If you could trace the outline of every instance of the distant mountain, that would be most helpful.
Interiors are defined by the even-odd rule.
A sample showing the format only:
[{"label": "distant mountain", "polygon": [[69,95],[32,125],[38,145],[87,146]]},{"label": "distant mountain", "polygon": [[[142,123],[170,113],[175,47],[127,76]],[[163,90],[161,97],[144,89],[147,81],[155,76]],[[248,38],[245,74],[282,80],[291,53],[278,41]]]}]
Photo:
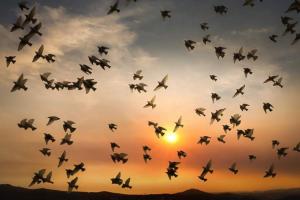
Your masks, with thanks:
[{"label": "distant mountain", "polygon": [[208,193],[195,189],[186,190],[186,191],[173,194],[160,194],[138,195],[132,195],[122,194],[107,192],[76,192],[68,193],[63,191],[59,191],[46,189],[30,189],[19,187],[17,187],[5,184],[0,185],[0,199],[3,200],[70,200],[136,200],[293,200],[300,199],[300,189],[273,190],[269,191],[260,192],[240,193],[217,193],[219,194]]}]

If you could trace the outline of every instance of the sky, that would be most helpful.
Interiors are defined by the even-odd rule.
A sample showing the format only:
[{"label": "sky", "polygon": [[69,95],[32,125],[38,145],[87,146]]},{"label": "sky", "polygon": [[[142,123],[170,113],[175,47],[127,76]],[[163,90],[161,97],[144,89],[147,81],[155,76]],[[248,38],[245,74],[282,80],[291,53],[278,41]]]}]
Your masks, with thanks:
[{"label": "sky", "polygon": [[[194,188],[209,192],[226,192],[249,191],[300,187],[300,153],[291,150],[300,141],[299,128],[299,57],[300,43],[289,45],[296,35],[281,36],[284,28],[279,19],[292,1],[283,0],[258,2],[253,8],[242,6],[243,1],[217,0],[212,1],[196,0],[139,0],[135,2],[120,1],[121,12],[106,16],[109,7],[115,1],[93,0],[86,1],[72,0],[51,1],[47,0],[33,2],[37,9],[37,17],[42,23],[42,37],[34,37],[32,46],[17,52],[18,38],[27,31],[9,31],[18,16],[22,14],[17,5],[18,1],[9,0],[0,2],[0,122],[0,182],[24,187],[28,187],[34,172],[43,168],[53,171],[54,184],[37,185],[32,187],[66,190],[68,181],[64,170],[84,161],[87,171],[78,174],[79,191],[106,191],[141,194],[148,193],[172,193]],[[67,91],[46,90],[39,76],[43,72],[52,72],[51,77],[58,81],[67,80],[73,81],[78,77],[93,78],[98,82],[96,91],[86,95],[84,91]],[[244,138],[237,140],[236,128],[226,135],[226,144],[219,143],[216,138],[223,133],[222,124],[229,124],[229,117],[236,113],[242,114],[242,122],[238,129],[254,128],[255,141]],[[105,71],[94,65],[92,75],[86,76],[80,70],[79,64],[90,64],[87,56],[94,55],[99,56],[97,50],[98,45],[110,46],[109,54],[105,58],[111,61],[112,68]],[[152,128],[147,125],[149,120],[157,122],[167,129],[167,134],[172,134],[174,123],[181,115],[184,126],[175,133],[177,138],[176,142],[171,143],[164,137],[158,140]],[[74,144],[70,146],[58,145],[65,134],[61,125],[67,120],[75,121],[77,130],[73,134]],[[180,160],[178,178],[169,180],[165,173],[169,161],[178,161],[177,150],[184,150],[188,156]],[[135,71],[141,69],[145,78],[141,81],[147,84],[147,93],[131,92],[127,84],[134,83],[132,77]],[[125,164],[114,164],[111,159],[110,141],[118,143],[121,147],[118,151],[128,153],[129,161]],[[258,58],[255,62],[246,60],[234,63],[232,57],[242,46],[245,52],[258,48]],[[32,63],[34,53],[42,43],[45,48],[44,53],[52,53],[56,55],[56,62],[50,64],[43,60]],[[127,191],[111,183],[110,178],[114,177],[120,170],[124,179],[130,177],[133,188]],[[46,146],[42,136],[44,132],[51,133],[56,138],[56,142],[47,146],[52,149],[52,155],[46,158],[38,150]],[[22,72],[28,80],[28,90],[10,93],[13,83]],[[197,179],[208,159],[212,159],[214,173],[208,176],[208,181],[204,183]],[[280,147],[289,147],[288,156],[279,160],[271,144],[272,139],[280,140]],[[25,118],[35,118],[36,131],[20,129],[16,124]],[[278,75],[283,77],[283,89],[262,82],[270,75]],[[221,108],[227,108],[221,121],[210,125],[210,113]],[[264,172],[273,162],[278,176],[273,179],[263,179]],[[153,159],[145,165],[143,159],[142,145],[147,145],[153,149],[150,153]],[[212,6],[225,4],[229,9],[228,14],[222,16],[215,13]],[[152,91],[158,82],[167,74],[169,78],[167,82],[169,88]],[[226,46],[226,56],[222,59],[217,59],[214,50],[214,46]],[[61,168],[57,168],[58,157],[66,149],[69,160]],[[207,146],[196,144],[200,137],[205,135],[212,136],[211,143]],[[186,39],[197,41],[196,48],[188,52],[183,43]],[[245,95],[232,99],[235,89],[246,84]],[[262,108],[263,102],[269,102],[275,107],[273,112],[265,114]],[[16,55],[16,64],[6,67],[5,58],[9,55]],[[46,126],[48,116],[57,115],[61,120],[50,126]],[[156,109],[142,108],[156,94]],[[162,20],[160,10],[171,10],[172,19]],[[194,110],[199,107],[206,107],[206,117],[197,116]],[[234,176],[228,169],[234,161],[240,172]],[[254,74],[245,79],[242,67],[250,67]],[[210,33],[212,44],[203,45],[201,38]],[[213,91],[222,96],[219,101],[212,103],[210,96]],[[118,124],[118,129],[112,134],[107,125],[112,122]],[[271,42],[267,37],[273,34],[279,35],[278,43]],[[250,104],[249,111],[241,111],[238,106],[243,103]],[[208,22],[210,30],[202,31],[200,27],[201,22]],[[249,163],[248,154],[255,154],[258,159]],[[209,74],[217,74],[218,81],[214,82],[209,79]],[[294,12],[287,15],[299,21],[299,15]]]}]

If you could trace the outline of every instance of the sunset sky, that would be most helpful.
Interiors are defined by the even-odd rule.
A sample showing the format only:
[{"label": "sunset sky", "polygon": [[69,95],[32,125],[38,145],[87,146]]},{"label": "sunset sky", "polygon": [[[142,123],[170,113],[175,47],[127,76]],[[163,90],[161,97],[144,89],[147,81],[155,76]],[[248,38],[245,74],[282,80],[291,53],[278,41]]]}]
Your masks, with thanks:
[{"label": "sunset sky", "polygon": [[[67,190],[67,180],[65,169],[84,161],[87,171],[78,173],[79,191],[108,191],[124,193],[172,193],[194,188],[209,192],[248,191],[300,187],[300,153],[291,150],[300,141],[299,124],[300,81],[299,76],[300,68],[300,42],[292,46],[290,44],[296,35],[281,36],[284,30],[280,20],[292,0],[264,0],[261,4],[258,0],[254,8],[242,6],[243,1],[221,0],[208,1],[200,0],[138,0],[137,2],[120,0],[120,13],[106,15],[110,5],[116,1],[108,0],[64,0],[56,1],[50,0],[36,1],[37,17],[42,23],[42,37],[36,36],[32,39],[33,45],[18,52],[18,38],[28,32],[20,30],[11,33],[10,28],[21,13],[15,0],[0,1],[0,122],[0,182],[28,188],[34,172],[43,168],[53,171],[54,184],[35,185],[31,188],[44,188]],[[82,90],[62,91],[46,90],[39,76],[43,72],[52,72],[51,77],[58,81],[66,80],[73,81],[78,77],[93,78],[98,82],[96,91],[87,94]],[[238,129],[254,128],[254,142],[244,138],[237,140],[236,128],[226,135],[226,144],[219,143],[216,138],[223,133],[222,124],[229,124],[229,117],[237,112],[242,115],[242,122]],[[103,57],[111,61],[112,68],[105,71],[94,65],[92,75],[87,76],[80,69],[79,64],[91,65],[87,56],[94,55],[100,57],[97,51],[97,45],[110,46],[109,55]],[[176,131],[177,141],[172,144],[164,138],[158,139],[148,121],[155,121],[167,129],[168,135],[173,131],[175,121],[182,115],[184,127]],[[148,93],[131,92],[127,84],[134,83],[131,75],[139,69],[143,70],[144,79],[140,81],[147,84]],[[62,125],[65,120],[75,121],[77,129],[72,136],[74,144],[70,146],[58,145],[65,134]],[[174,178],[170,181],[165,173],[169,161],[179,161],[177,154],[178,149],[187,152],[187,157],[182,159],[178,172],[178,178]],[[129,161],[125,164],[114,164],[110,157],[111,151],[110,142],[117,142],[122,147],[116,151],[128,153]],[[253,49],[258,49],[258,60],[254,62],[252,60],[233,63],[233,53],[238,51],[242,46],[245,53]],[[44,53],[52,53],[56,55],[56,62],[51,64],[42,59],[32,64],[34,53],[42,43],[45,48]],[[114,177],[120,170],[124,179],[130,177],[133,188],[127,191],[111,183],[110,178]],[[51,133],[56,138],[56,142],[47,146],[52,149],[52,155],[45,158],[38,150],[46,146],[43,137],[44,132]],[[28,90],[10,93],[13,83],[23,72],[28,81]],[[197,179],[208,159],[212,159],[214,173],[207,176],[208,181],[204,183]],[[276,152],[270,144],[273,139],[280,140],[280,147],[289,147],[287,157],[278,160]],[[24,118],[35,118],[36,131],[20,129],[17,124]],[[269,75],[279,75],[283,77],[283,88],[273,87],[271,83],[262,84]],[[221,108],[227,108],[221,121],[210,125],[210,113]],[[142,145],[147,145],[153,149],[150,153],[153,159],[145,165],[143,158]],[[153,92],[155,85],[168,73],[168,88]],[[277,176],[273,179],[263,179],[264,172],[273,162]],[[213,5],[225,4],[229,10],[227,14],[222,16],[214,12]],[[226,46],[226,57],[218,60],[214,50],[214,46]],[[65,149],[70,160],[61,167],[57,168],[58,158]],[[183,44],[187,38],[198,42],[194,51],[188,51]],[[197,144],[200,136],[208,135],[213,138],[208,146]],[[265,114],[262,108],[263,102],[269,102],[275,107],[273,112]],[[5,58],[9,55],[16,55],[16,64],[6,67]],[[156,94],[156,109],[142,108]],[[245,95],[232,98],[235,90],[245,84]],[[233,162],[237,162],[239,173],[234,176],[228,169]],[[50,126],[45,125],[52,114],[62,119]],[[160,10],[171,10],[171,19],[162,20]],[[194,110],[199,107],[206,107],[206,117],[199,117]],[[253,69],[253,74],[246,79],[243,73],[243,66]],[[218,93],[222,98],[213,104],[210,96],[212,92]],[[210,33],[212,43],[204,45],[201,38]],[[243,113],[238,106],[243,103],[249,103],[249,111]],[[109,130],[107,125],[112,122],[119,126],[114,133]],[[199,27],[202,22],[208,22],[210,28],[205,32]],[[278,42],[274,43],[267,38],[273,34],[279,35]],[[215,83],[209,78],[209,74],[216,74],[219,80]],[[257,160],[252,162],[248,160],[248,154],[256,154]],[[287,15],[298,21],[300,16],[293,12]]]}]

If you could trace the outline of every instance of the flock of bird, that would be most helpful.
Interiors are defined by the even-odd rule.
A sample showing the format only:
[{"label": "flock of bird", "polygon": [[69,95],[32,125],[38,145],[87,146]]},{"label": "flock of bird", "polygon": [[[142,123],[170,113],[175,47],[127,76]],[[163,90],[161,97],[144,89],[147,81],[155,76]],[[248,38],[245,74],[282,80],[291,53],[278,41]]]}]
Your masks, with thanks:
[{"label": "flock of bird", "polygon": [[[29,32],[20,38],[18,49],[20,52],[26,45],[32,46],[31,40],[35,35],[42,36],[41,30],[42,24],[36,17],[35,19],[36,9],[34,5],[31,9],[27,2],[19,2],[19,8],[26,13],[24,21],[22,16],[18,17],[16,21],[11,28],[11,32],[24,29],[31,24]],[[97,82],[93,79],[87,79],[80,77],[75,81],[55,81],[55,79],[50,79],[51,73],[45,72],[39,76],[44,84],[46,89],[59,90],[65,89],[72,90],[77,89],[81,91],[84,87],[87,94],[91,90],[95,91]],[[71,192],[74,188],[78,190],[77,179],[74,175],[81,171],[85,171],[85,164],[82,162],[78,164],[75,164],[73,169],[65,169],[67,178],[75,177],[68,182],[68,191]],[[219,136],[217,139],[220,143],[226,143],[225,138],[227,133],[241,124],[241,114],[233,114],[229,120],[229,124],[223,125],[224,134]],[[73,141],[71,140],[72,134],[76,130],[74,121],[69,120],[65,120],[62,127],[65,132],[65,136],[61,140],[60,145],[72,145]],[[46,173],[47,169],[42,169],[34,173],[33,179],[29,186],[41,183],[53,183],[52,178],[52,171]],[[244,55],[243,46],[237,52],[233,54],[233,59],[234,63],[246,59],[255,61],[259,58],[256,54],[259,50],[253,49]],[[111,158],[114,163],[127,163],[128,159],[128,154],[121,152],[115,152],[116,148],[120,150],[120,145],[112,141],[110,145],[112,151]],[[55,55],[50,53],[44,54],[44,45],[41,45],[39,49],[35,52],[32,62],[35,62],[40,59],[44,59],[49,63],[55,62]],[[297,22],[287,16],[282,16],[281,21],[285,28],[283,36],[289,33],[294,35]],[[110,61],[106,59],[92,55],[88,57],[91,65],[100,66],[103,70],[111,68]],[[178,177],[177,173],[180,162],[176,161],[169,161],[166,173],[169,178]],[[124,182],[121,176],[121,171],[115,177],[111,178],[111,183],[121,186],[123,188],[132,188],[129,177]],[[11,93],[22,89],[26,91],[27,89],[26,84],[27,80],[22,73],[16,82],[15,80]],[[153,127],[155,133],[158,138],[163,137],[168,130],[157,123],[152,121],[148,121],[149,127]],[[236,129],[237,139],[242,136],[252,141],[255,139],[253,127],[244,130]],[[202,181],[207,181],[207,173],[213,173],[212,160],[209,160],[198,177]],[[34,131],[38,128],[34,126],[34,119],[22,119],[18,125],[20,128],[27,129]],[[288,147],[279,147],[280,142],[276,140],[272,140],[272,148],[277,147],[277,152],[278,158],[285,157],[287,154]],[[143,92],[146,93],[147,84],[141,82],[128,84],[131,91]],[[282,78],[278,75],[271,75],[263,83],[269,83],[282,88]],[[226,108],[223,108],[211,113],[211,124],[220,121]],[[143,156],[145,163],[150,162],[152,158],[150,154],[151,150],[150,146],[144,145],[142,148],[144,153]],[[168,89],[167,85],[168,75],[165,75],[153,90]],[[293,11],[300,12],[300,2],[296,0],[288,7],[286,14]],[[221,46],[215,46],[215,53],[218,59],[225,57],[225,53],[226,48]],[[228,13],[229,9],[223,5],[214,6],[214,10],[217,14],[224,15]],[[272,163],[265,173],[264,177],[276,177],[275,167]],[[85,64],[79,64],[81,71],[87,75],[92,74],[93,68]],[[67,158],[67,152],[63,151],[61,155],[58,159],[58,168],[70,159]],[[197,42],[190,40],[185,40],[184,44],[188,51],[194,50]],[[246,86],[242,84],[233,94],[233,98],[244,95]],[[44,133],[45,144],[47,145],[56,141],[55,137],[49,133]],[[118,0],[109,9],[107,15],[120,12]],[[100,56],[104,56],[108,54],[110,48],[105,46],[98,46],[98,52]],[[171,10],[161,10],[161,16],[163,20],[171,20]],[[133,75],[133,81],[140,81],[143,79],[142,70],[137,70]],[[273,111],[273,105],[265,101],[262,106],[265,113]],[[201,136],[198,143],[208,145],[211,140],[211,136]],[[6,56],[7,67],[16,63],[16,56]],[[145,103],[145,108],[151,107],[153,110],[156,106],[155,102],[156,96]],[[206,108],[200,107],[195,109],[195,113],[201,117],[205,117]],[[182,116],[175,122],[174,133],[180,128],[183,128]],[[39,150],[43,156],[51,156],[51,149],[46,147]],[[61,119],[56,116],[49,116],[47,126],[48,126]],[[237,163],[235,161],[228,169],[234,174],[238,173]],[[246,78],[253,74],[252,69],[244,67],[243,71]],[[211,98],[213,103],[221,99],[220,95],[216,93],[211,93]],[[204,31],[210,30],[208,22],[202,22],[199,27]],[[176,151],[179,159],[185,158],[188,154],[182,150]],[[243,6],[254,6],[256,2],[255,0],[245,0]],[[117,124],[111,123],[107,126],[112,132],[118,129]],[[208,33],[203,39],[204,44],[211,43],[210,35]],[[243,103],[240,107],[241,111],[248,111],[249,104]],[[277,42],[278,35],[273,35],[269,36],[270,41]],[[296,44],[300,37],[300,35],[298,32],[291,44]],[[212,73],[209,77],[212,81],[218,81],[218,77]],[[292,149],[297,152],[300,152],[300,142]],[[256,159],[256,155],[248,155],[250,162]]]}]

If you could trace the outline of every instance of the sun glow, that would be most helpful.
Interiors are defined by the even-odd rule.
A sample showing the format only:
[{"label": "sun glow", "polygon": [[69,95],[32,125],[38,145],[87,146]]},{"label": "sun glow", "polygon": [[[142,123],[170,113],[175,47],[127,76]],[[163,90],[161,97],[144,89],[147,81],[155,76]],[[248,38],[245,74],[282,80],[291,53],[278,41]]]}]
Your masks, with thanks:
[{"label": "sun glow", "polygon": [[165,140],[169,143],[175,143],[178,139],[177,135],[175,134],[177,133],[167,133],[165,137]]}]

